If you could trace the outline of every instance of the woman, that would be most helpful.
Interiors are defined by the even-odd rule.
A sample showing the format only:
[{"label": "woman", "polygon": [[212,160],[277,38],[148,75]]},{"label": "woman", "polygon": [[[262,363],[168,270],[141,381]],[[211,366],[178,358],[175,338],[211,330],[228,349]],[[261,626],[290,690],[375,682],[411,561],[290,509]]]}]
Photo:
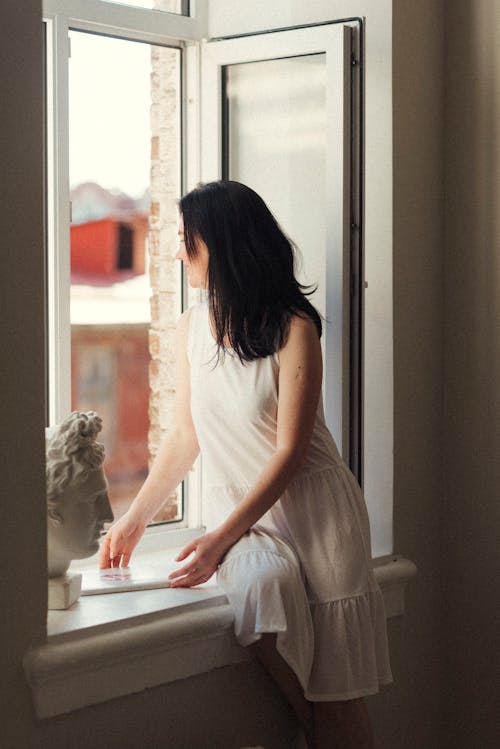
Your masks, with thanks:
[{"label": "woman", "polygon": [[237,182],[221,181],[200,186],[180,200],[180,248],[176,257],[184,262],[191,287],[208,289],[207,301],[186,310],[177,325],[177,369],[176,404],[173,430],[163,442],[149,476],[125,516],[110,529],[102,549],[101,566],[108,566],[122,554],[125,565],[156,510],[189,470],[200,449],[204,460],[207,533],[184,548],[177,561],[189,560],[170,575],[172,586],[193,586],[208,580],[215,573],[234,608],[236,637],[243,646],[251,646],[281,687],[304,727],[309,747],[369,748],[373,743],[363,696],[377,692],[380,684],[391,681],[382,596],[372,574],[368,515],[358,484],[343,462],[324,421],[321,399],[321,320],[294,276],[293,249],[264,202],[254,191]]}]

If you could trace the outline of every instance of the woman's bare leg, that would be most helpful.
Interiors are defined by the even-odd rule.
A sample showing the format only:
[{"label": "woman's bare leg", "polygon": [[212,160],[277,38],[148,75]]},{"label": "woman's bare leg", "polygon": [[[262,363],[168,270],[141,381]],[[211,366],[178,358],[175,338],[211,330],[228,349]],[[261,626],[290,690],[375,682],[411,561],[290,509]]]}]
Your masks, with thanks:
[{"label": "woman's bare leg", "polygon": [[363,698],[339,702],[313,702],[314,726],[314,749],[374,749],[374,741],[369,717],[366,705]]},{"label": "woman's bare leg", "polygon": [[365,701],[361,699],[326,702],[311,702],[306,700],[301,686],[295,674],[278,652],[276,648],[276,634],[269,633],[249,647],[274,680],[288,701],[303,727],[306,740],[310,749],[375,749],[371,725]]},{"label": "woman's bare leg", "polygon": [[272,633],[262,634],[262,638],[249,647],[277,684],[291,706],[303,727],[307,743],[311,749],[315,746],[313,742],[313,708],[312,703],[305,699],[303,690],[295,674],[278,652],[276,648],[276,634]]}]

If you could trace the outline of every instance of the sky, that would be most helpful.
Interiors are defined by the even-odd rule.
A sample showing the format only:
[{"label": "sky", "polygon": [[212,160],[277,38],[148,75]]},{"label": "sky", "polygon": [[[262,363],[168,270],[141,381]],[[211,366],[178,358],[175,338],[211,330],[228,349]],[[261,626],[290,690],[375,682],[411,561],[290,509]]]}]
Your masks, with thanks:
[{"label": "sky", "polygon": [[149,45],[72,31],[69,86],[70,134],[70,181],[72,187],[86,181],[94,181],[108,189],[119,189],[137,199],[149,185],[150,159],[150,91],[151,49]]}]

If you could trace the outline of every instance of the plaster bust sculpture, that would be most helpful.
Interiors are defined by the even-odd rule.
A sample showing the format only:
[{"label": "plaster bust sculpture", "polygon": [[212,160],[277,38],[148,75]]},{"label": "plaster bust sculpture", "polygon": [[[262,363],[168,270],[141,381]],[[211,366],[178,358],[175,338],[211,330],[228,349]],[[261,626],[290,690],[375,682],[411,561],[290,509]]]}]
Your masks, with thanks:
[{"label": "plaster bust sculpture", "polygon": [[[113,514],[109,503],[106,480],[103,468],[104,446],[95,440],[102,427],[102,420],[93,412],[76,412],[70,414],[63,422],[48,433],[46,477],[47,481],[48,574],[50,581],[66,577],[66,584],[69,579],[66,573],[72,560],[91,556],[98,550],[100,533],[105,523],[113,521]],[[78,584],[78,591],[74,600],[79,596],[80,588]],[[55,609],[67,606],[54,605]],[[50,588],[49,584],[49,608],[50,604]]]}]

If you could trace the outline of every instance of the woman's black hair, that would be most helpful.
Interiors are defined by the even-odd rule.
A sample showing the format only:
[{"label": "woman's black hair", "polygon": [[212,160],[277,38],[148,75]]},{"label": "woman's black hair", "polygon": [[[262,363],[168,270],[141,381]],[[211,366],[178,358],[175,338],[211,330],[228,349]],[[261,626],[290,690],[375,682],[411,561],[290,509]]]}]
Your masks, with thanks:
[{"label": "woman's black hair", "polygon": [[284,234],[273,215],[261,197],[249,187],[236,181],[222,180],[200,185],[182,198],[179,205],[183,219],[185,247],[189,258],[195,258],[197,238],[201,239],[208,247],[208,294],[210,311],[219,352],[228,344],[243,362],[274,354],[286,343],[290,320],[293,315],[308,316],[313,320],[320,337],[322,328],[320,315],[306,297],[316,289],[299,284],[294,275],[294,252],[292,243]]}]

